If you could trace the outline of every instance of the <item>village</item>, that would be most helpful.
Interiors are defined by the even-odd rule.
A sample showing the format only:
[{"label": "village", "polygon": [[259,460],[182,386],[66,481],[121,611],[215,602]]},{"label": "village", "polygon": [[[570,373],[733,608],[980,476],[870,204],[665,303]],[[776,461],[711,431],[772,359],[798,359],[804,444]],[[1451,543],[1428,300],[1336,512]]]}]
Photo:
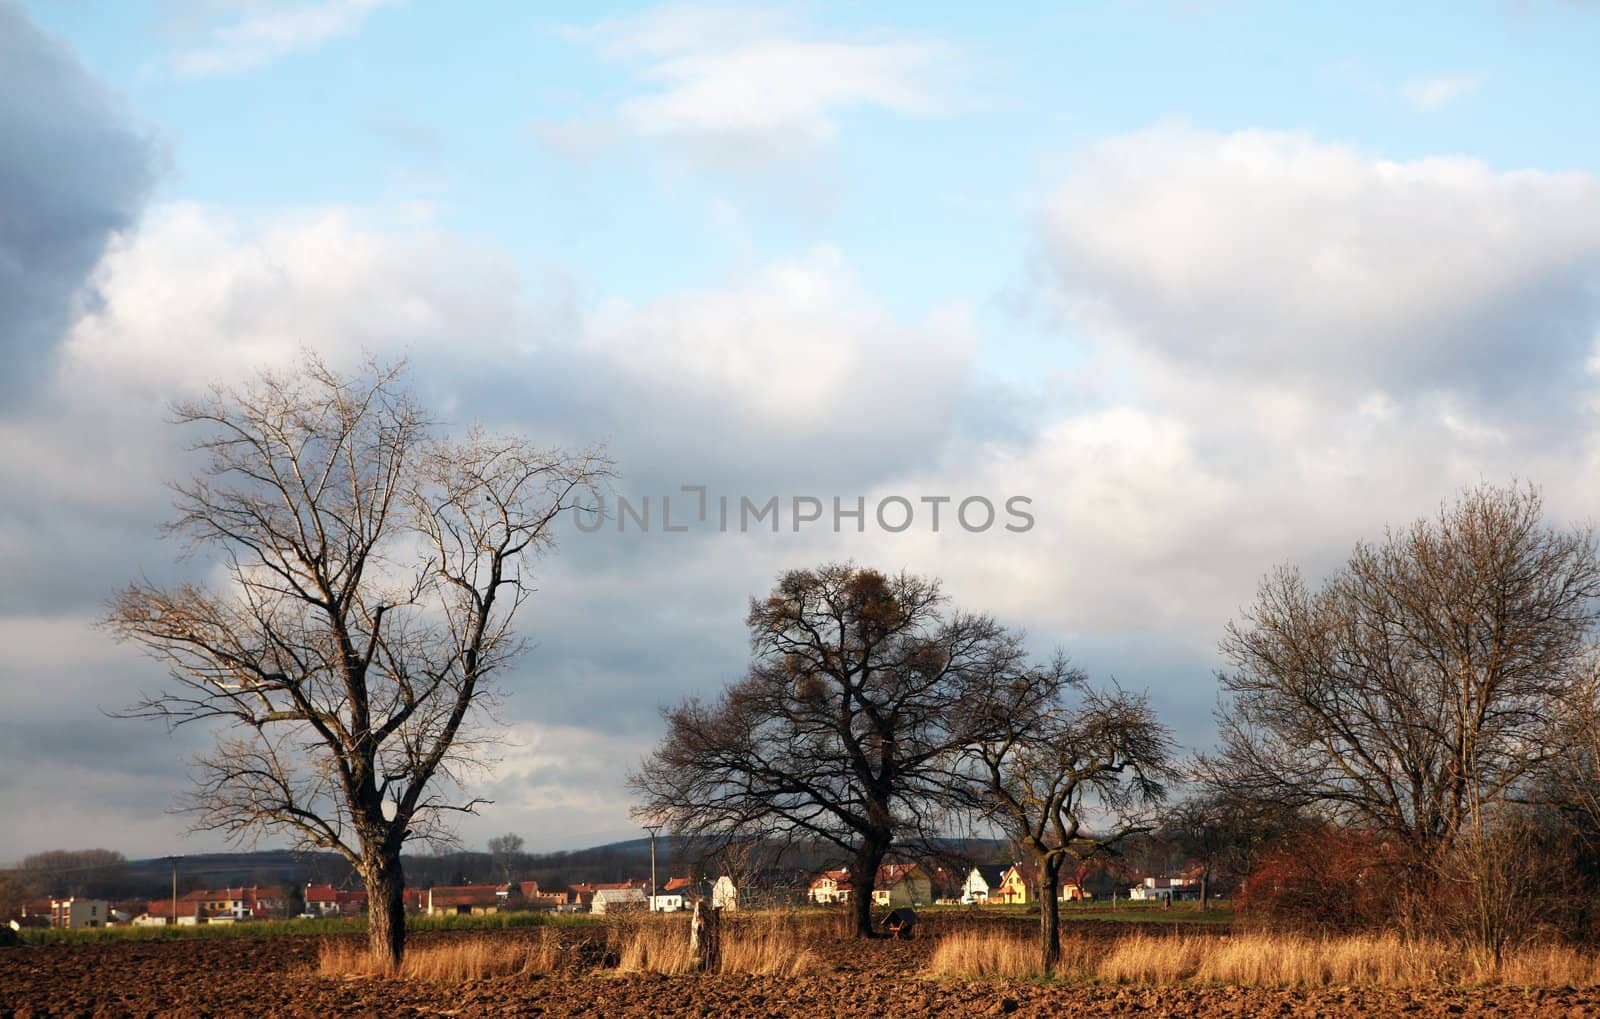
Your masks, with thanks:
[{"label": "village", "polygon": [[[305,886],[276,884],[202,889],[147,900],[82,897],[42,897],[23,902],[10,919],[16,927],[68,929],[213,925],[364,917],[367,911],[366,891],[308,882]],[[411,917],[483,916],[522,913],[611,915],[632,912],[675,913],[702,905],[727,912],[741,908],[741,886],[727,874],[712,878],[668,877],[653,893],[649,877],[612,882],[541,883],[531,880],[405,888],[404,911]],[[1038,905],[1039,882],[1036,870],[1026,862],[957,868],[911,862],[882,864],[871,887],[872,906],[883,909]],[[774,874],[744,888],[745,903],[763,908],[843,907],[853,902],[858,886],[848,868],[822,870],[807,881],[786,881]],[[1100,897],[1114,908],[1116,901],[1164,905],[1201,898],[1200,878],[1191,873],[1177,876],[1149,876],[1130,886],[1101,887]],[[1059,903],[1084,903],[1098,900],[1087,880],[1062,878],[1057,890]]]}]

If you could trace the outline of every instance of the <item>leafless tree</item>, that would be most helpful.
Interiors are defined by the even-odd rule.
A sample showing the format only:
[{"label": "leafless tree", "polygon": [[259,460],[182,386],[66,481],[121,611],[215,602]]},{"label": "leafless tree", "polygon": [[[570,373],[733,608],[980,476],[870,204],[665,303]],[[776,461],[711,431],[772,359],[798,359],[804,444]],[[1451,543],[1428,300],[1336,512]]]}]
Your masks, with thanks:
[{"label": "leafless tree", "polygon": [[510,882],[513,878],[513,873],[525,867],[527,863],[527,855],[524,851],[525,841],[520,835],[509,833],[488,839],[487,846],[491,859],[491,865],[500,875],[504,882]]},{"label": "leafless tree", "polygon": [[747,622],[755,658],[745,677],[729,686],[713,704],[692,699],[664,713],[668,731],[656,751],[630,780],[644,802],[638,812],[664,820],[675,833],[724,839],[817,840],[840,848],[851,860],[855,933],[872,937],[871,893],[877,871],[891,847],[902,841],[929,840],[950,792],[956,757],[972,737],[963,727],[970,692],[1021,666],[1023,654],[1018,637],[986,616],[944,611],[938,582],[905,574],[891,576],[843,563],[786,573],[766,600],[752,600]]},{"label": "leafless tree", "polygon": [[1041,959],[1046,973],[1060,960],[1059,884],[1063,866],[1090,861],[1133,834],[1150,831],[1157,820],[1153,811],[1165,798],[1168,783],[1176,777],[1172,762],[1176,747],[1170,729],[1156,719],[1145,697],[1117,689],[1106,691],[1091,688],[1084,674],[1059,659],[1050,669],[1015,672],[985,694],[978,708],[986,717],[968,751],[969,776],[984,815],[996,823],[1030,856],[1036,868],[1041,921]]},{"label": "leafless tree", "polygon": [[1600,567],[1589,529],[1558,530],[1544,524],[1541,498],[1533,488],[1483,486],[1468,490],[1435,517],[1389,533],[1382,545],[1359,544],[1345,566],[1314,591],[1288,566],[1268,576],[1242,622],[1231,624],[1221,648],[1233,669],[1220,677],[1228,698],[1219,711],[1222,751],[1208,763],[1212,784],[1246,798],[1313,807],[1332,820],[1361,828],[1403,846],[1419,880],[1431,880],[1477,811],[1495,812],[1501,804],[1527,795],[1535,777],[1570,750],[1569,706],[1580,703],[1589,677]]},{"label": "leafless tree", "polygon": [[109,628],[171,667],[172,686],[143,700],[128,714],[165,719],[170,725],[215,724],[220,734],[215,749],[199,758],[194,826],[242,839],[268,832],[341,853],[362,876],[368,893],[370,945],[376,956],[397,965],[404,948],[402,847],[408,839],[441,836],[449,813],[473,810],[482,801],[465,793],[461,779],[493,736],[486,713],[496,695],[493,679],[522,648],[511,621],[532,591],[531,562],[552,545],[552,525],[565,511],[582,509],[611,468],[599,453],[536,449],[520,439],[472,431],[461,442],[440,438],[402,382],[402,368],[373,365],[346,377],[310,356],[296,373],[263,373],[250,385],[176,407],[178,422],[205,430],[196,446],[207,462],[199,478],[176,486],[178,516],[169,528],[217,567],[221,586],[133,584],[115,595]]}]

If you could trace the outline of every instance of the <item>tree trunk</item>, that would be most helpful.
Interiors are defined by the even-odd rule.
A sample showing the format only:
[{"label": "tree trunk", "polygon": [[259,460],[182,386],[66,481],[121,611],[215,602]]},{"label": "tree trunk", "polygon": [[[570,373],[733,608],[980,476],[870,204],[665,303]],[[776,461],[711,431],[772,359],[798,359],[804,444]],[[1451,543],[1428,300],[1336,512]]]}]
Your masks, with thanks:
[{"label": "tree trunk", "polygon": [[397,970],[403,955],[405,939],[404,882],[403,868],[398,852],[391,855],[378,854],[363,862],[362,873],[367,893],[369,949],[374,959],[387,968]]},{"label": "tree trunk", "polygon": [[1059,905],[1057,892],[1061,860],[1054,857],[1046,857],[1039,860],[1039,896],[1041,923],[1041,963],[1044,976],[1050,975],[1060,960],[1060,928]]},{"label": "tree trunk", "polygon": [[1209,901],[1209,870],[1201,873],[1200,884],[1200,910],[1203,912],[1207,910]]},{"label": "tree trunk", "polygon": [[870,938],[875,936],[872,921],[872,894],[878,870],[887,851],[887,845],[873,842],[864,842],[857,853],[851,878],[852,892],[852,906],[854,917],[854,935],[859,938]]}]

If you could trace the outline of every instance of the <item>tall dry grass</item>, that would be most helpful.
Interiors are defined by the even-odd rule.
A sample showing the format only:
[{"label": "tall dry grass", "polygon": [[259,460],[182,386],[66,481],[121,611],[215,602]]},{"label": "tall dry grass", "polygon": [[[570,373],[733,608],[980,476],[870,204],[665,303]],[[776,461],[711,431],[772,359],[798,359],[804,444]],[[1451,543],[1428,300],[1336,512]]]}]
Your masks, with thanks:
[{"label": "tall dry grass", "polygon": [[[817,956],[806,946],[808,929],[814,924],[788,914],[770,913],[752,917],[739,917],[723,921],[720,972],[761,975],[798,976],[817,968]],[[689,948],[687,920],[673,917],[649,917],[612,928],[619,972],[653,972],[671,975],[693,972],[698,961]]]},{"label": "tall dry grass", "polygon": [[453,983],[497,977],[548,974],[562,968],[570,948],[553,931],[541,931],[536,938],[462,937],[408,948],[398,971],[384,965],[370,955],[364,942],[353,939],[323,941],[319,948],[318,973],[323,976],[342,977],[393,977],[418,981]]},{"label": "tall dry grass", "polygon": [[[1228,936],[1185,934],[1164,936],[1136,933],[1113,939],[1063,938],[1061,962],[1049,976],[1064,979],[1136,984],[1195,982],[1269,986],[1314,987],[1337,985],[1371,985],[1393,987],[1499,985],[1600,987],[1600,956],[1561,945],[1535,945],[1508,952],[1498,961],[1476,955],[1446,941],[1407,941],[1392,935],[1317,938],[1297,935],[1251,934]],[[965,977],[1026,979],[1042,977],[1037,941],[1022,936],[968,931],[945,936],[937,943],[929,964],[932,973]]]},{"label": "tall dry grass", "polygon": [[[523,937],[452,937],[409,947],[397,972],[376,962],[367,952],[365,942],[355,939],[327,939],[319,946],[318,974],[333,977],[387,977],[430,982],[454,983],[498,977],[542,975],[575,967],[579,946],[554,928]],[[769,914],[724,920],[719,972],[794,977],[817,969],[818,958],[808,945],[815,935],[815,924],[788,914]],[[697,970],[697,959],[689,948],[687,915],[623,917],[608,923],[603,957],[613,961],[618,972],[688,973]]]}]

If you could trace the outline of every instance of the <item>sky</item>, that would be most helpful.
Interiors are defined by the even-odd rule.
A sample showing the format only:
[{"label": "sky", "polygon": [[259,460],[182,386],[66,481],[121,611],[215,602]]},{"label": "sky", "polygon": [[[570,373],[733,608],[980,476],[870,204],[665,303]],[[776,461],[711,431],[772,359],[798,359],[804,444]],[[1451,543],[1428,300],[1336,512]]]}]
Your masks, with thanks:
[{"label": "sky", "polygon": [[[168,483],[196,470],[169,405],[316,351],[336,365],[407,357],[415,390],[450,430],[480,424],[568,447],[603,442],[618,466],[617,495],[653,509],[652,526],[561,531],[519,625],[534,647],[503,680],[506,743],[473,788],[495,802],[457,825],[466,847],[512,831],[542,851],[636,837],[623,778],[661,735],[660,707],[718,690],[748,665],[745,607],[785,570],[838,560],[941,577],[951,603],[1023,629],[1041,657],[1061,648],[1096,678],[1142,691],[1190,750],[1211,746],[1221,635],[1278,563],[1323,577],[1359,542],[1434,511],[1465,485],[1523,479],[1541,487],[1552,524],[1583,524],[1596,517],[1600,390],[1600,5],[1584,2],[1285,4],[1192,0],[1069,4],[448,4],[432,0],[0,0],[0,683],[0,862],[47,848],[105,846],[139,856],[222,847],[171,813],[207,734],[111,717],[163,681],[160,669],[97,627],[112,591],[132,579],[208,575],[160,533],[173,511]],[[717,498],[781,503],[780,528],[715,526]],[[797,499],[816,499],[823,519],[793,527]],[[832,501],[867,512],[833,526]]]}]

